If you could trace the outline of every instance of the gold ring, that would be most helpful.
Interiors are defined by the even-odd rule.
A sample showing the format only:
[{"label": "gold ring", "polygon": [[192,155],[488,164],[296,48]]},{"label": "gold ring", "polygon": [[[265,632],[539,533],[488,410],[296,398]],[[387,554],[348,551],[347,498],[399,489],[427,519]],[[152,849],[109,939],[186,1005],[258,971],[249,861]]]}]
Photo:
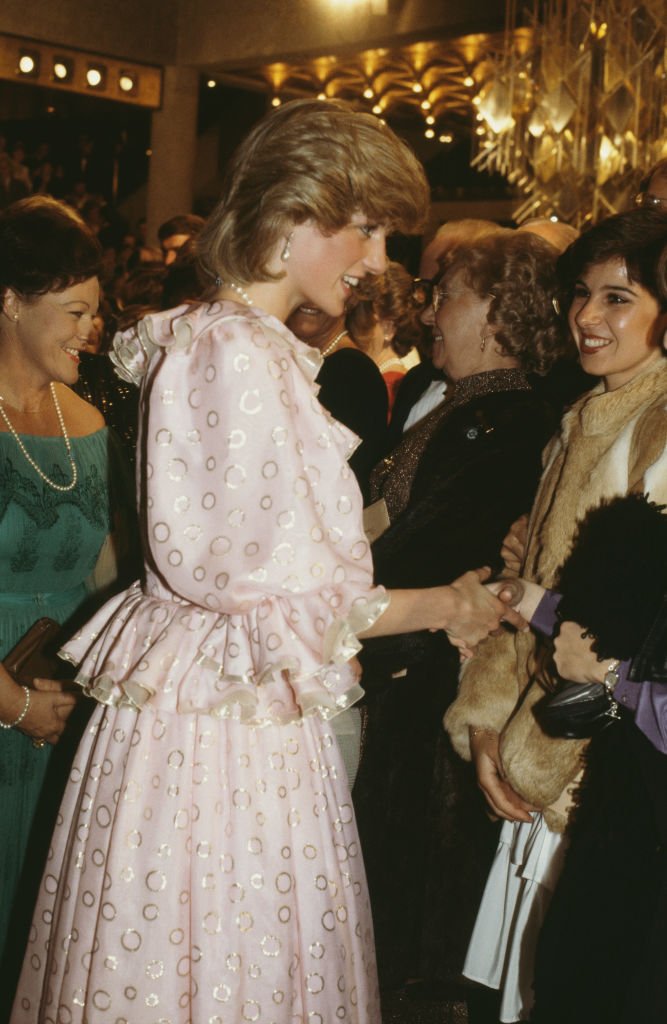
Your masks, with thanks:
[{"label": "gold ring", "polygon": [[46,744],[46,740],[42,738],[40,739],[36,738],[32,740],[32,744],[34,748],[39,749],[43,748]]}]

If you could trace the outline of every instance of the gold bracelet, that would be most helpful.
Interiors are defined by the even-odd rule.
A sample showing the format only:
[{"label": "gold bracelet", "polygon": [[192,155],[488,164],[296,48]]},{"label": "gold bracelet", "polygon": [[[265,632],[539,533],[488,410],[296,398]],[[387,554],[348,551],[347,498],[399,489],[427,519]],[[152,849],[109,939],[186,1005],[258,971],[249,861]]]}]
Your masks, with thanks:
[{"label": "gold bracelet", "polygon": [[490,727],[475,727],[469,726],[469,738],[472,739],[476,737],[477,735],[482,734],[498,735],[497,730]]}]

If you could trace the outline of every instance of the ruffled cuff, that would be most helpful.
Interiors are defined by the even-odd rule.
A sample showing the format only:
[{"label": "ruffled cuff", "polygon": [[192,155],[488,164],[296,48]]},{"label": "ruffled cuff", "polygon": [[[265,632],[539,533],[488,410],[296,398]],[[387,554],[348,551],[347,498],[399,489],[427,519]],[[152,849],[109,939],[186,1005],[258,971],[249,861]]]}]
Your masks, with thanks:
[{"label": "ruffled cuff", "polygon": [[391,596],[386,591],[370,599],[361,599],[353,604],[345,618],[334,620],[327,629],[324,638],[324,658],[326,662],[340,664],[355,657],[363,647],[357,636],[367,631],[389,607]]}]

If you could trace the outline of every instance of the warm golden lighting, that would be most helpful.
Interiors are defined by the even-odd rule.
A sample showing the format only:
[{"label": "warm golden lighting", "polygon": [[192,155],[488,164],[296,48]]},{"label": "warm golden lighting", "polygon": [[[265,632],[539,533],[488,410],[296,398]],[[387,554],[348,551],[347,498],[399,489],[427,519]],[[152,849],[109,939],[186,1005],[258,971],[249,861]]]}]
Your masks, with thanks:
[{"label": "warm golden lighting", "polygon": [[439,136],[439,142],[444,144],[448,144],[452,142],[453,138],[451,134],[446,133]]},{"label": "warm golden lighting", "polygon": [[426,124],[431,125],[435,124],[435,117],[431,114],[429,114],[425,119]]},{"label": "warm golden lighting", "polygon": [[431,109],[431,105],[430,100],[426,99],[422,101],[420,105],[422,110],[429,110]]},{"label": "warm golden lighting", "polygon": [[282,103],[281,97],[275,96],[271,98],[271,104],[273,108],[279,107]]},{"label": "warm golden lighting", "polygon": [[100,67],[90,65],[86,74],[86,81],[90,88],[98,88],[102,86],[104,78],[104,70]]},{"label": "warm golden lighting", "polygon": [[463,81],[464,86],[468,88],[472,88],[475,84],[475,79],[471,75],[467,75]]},{"label": "warm golden lighting", "polygon": [[212,89],[216,87],[217,83],[215,79],[209,79],[206,84],[208,88]]},{"label": "warm golden lighting", "polygon": [[[59,43],[53,45],[7,35],[0,33],[0,81],[18,80],[62,93],[68,92],[114,100],[126,104],[157,110],[162,102],[162,69],[156,65],[140,64],[89,51],[78,50]],[[43,98],[37,103],[41,110],[48,112],[48,98]],[[56,113],[69,116],[58,102]],[[24,6],[27,13],[31,8],[27,2]]]},{"label": "warm golden lighting", "polygon": [[372,99],[374,95],[373,89],[369,87],[368,87],[364,89],[363,94],[364,98],[368,99]]},{"label": "warm golden lighting", "polygon": [[430,139],[434,138],[435,134],[435,132],[433,128],[427,128],[424,132],[424,134],[426,138]]},{"label": "warm golden lighting", "polygon": [[36,53],[21,52],[18,63],[18,69],[21,74],[28,76],[37,76],[39,72],[39,59]]},{"label": "warm golden lighting", "polygon": [[642,173],[661,156],[667,132],[667,79],[665,75],[665,0],[646,0],[639,6],[635,0],[563,0],[540,6],[544,17],[535,22],[525,48],[517,45],[516,6],[512,6],[502,58],[487,63],[477,105],[485,121],[474,132],[481,137],[472,164],[482,170],[503,173],[524,195],[513,216],[520,222],[529,216],[552,216],[578,227],[625,209]]},{"label": "warm golden lighting", "polygon": [[514,122],[512,107],[512,93],[506,82],[499,78],[492,81],[479,92],[479,113],[476,117],[484,119],[495,134],[506,131],[513,126]]},{"label": "warm golden lighting", "polygon": [[422,92],[423,92],[423,87],[421,83],[417,82],[415,82],[412,86],[412,90],[413,92],[418,94]]},{"label": "warm golden lighting", "polygon": [[383,112],[382,111],[382,106],[380,103],[376,103],[372,108],[372,112],[377,115],[378,115]]}]

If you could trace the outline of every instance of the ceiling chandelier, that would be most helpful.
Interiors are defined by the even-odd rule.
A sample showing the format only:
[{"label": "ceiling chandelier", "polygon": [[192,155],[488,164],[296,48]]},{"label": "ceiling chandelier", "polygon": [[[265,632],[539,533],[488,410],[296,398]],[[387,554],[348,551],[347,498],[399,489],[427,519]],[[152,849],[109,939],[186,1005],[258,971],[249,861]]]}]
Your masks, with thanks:
[{"label": "ceiling chandelier", "polygon": [[[667,153],[666,122],[667,115],[666,0],[535,0],[530,11],[517,10],[517,0],[508,0],[505,48],[474,100],[477,122],[474,167],[503,173],[524,197],[514,215],[519,222],[532,217],[554,216],[577,226],[627,208],[638,180],[653,162]],[[527,37],[517,36],[518,19],[526,14],[533,30]]]}]

